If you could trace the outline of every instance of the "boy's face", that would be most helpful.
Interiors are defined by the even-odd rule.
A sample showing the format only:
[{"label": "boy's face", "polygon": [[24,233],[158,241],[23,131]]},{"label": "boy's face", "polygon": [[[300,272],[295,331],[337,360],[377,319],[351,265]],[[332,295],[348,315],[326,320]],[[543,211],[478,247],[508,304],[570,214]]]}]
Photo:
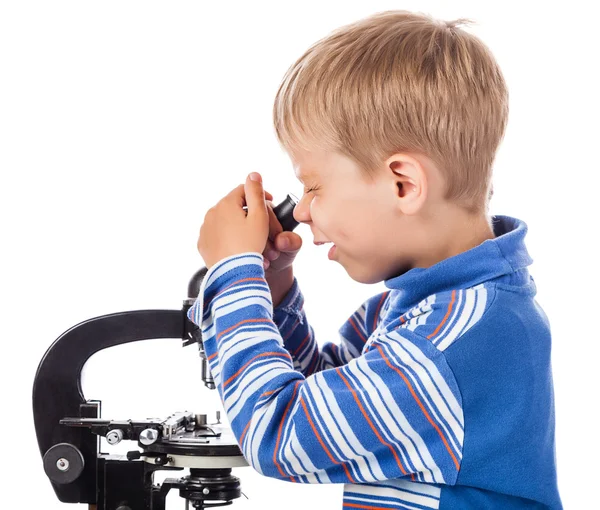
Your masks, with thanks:
[{"label": "boy's face", "polygon": [[[294,219],[311,227],[314,241],[335,243],[334,260],[341,264],[353,279],[362,283],[376,283],[410,270],[410,257],[402,237],[408,226],[398,205],[398,180],[390,169],[387,173],[382,161],[382,172],[373,180],[361,175],[358,166],[350,159],[338,153],[319,151],[295,151],[292,160],[296,177],[304,184],[304,193],[294,210]],[[323,256],[331,248],[332,244],[328,244]],[[407,189],[411,183],[406,182]]]}]

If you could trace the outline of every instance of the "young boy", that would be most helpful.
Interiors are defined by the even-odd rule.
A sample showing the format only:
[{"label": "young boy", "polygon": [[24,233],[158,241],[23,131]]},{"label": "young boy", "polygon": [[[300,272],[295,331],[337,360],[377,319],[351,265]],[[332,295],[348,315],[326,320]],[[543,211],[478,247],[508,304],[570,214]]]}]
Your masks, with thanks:
[{"label": "young boy", "polygon": [[303,241],[295,232],[282,232],[258,174],[253,174],[206,214],[197,247],[209,270],[188,317],[201,327],[210,367],[234,433],[249,464],[266,476],[302,483],[344,483],[343,508],[378,509],[473,509],[562,508],[556,478],[551,342],[548,318],[535,300],[536,286],[527,268],[532,262],[523,241],[528,228],[522,220],[506,216],[488,217],[493,161],[508,119],[508,94],[502,73],[485,44],[456,26],[465,20],[446,22],[404,11],[386,11],[341,28],[311,47],[287,72],[275,100],[274,121],[279,140],[290,155],[298,179],[305,185],[305,193],[293,212],[296,219],[310,227],[316,244],[334,242],[328,257],[342,265],[352,279],[362,283],[384,282],[388,290],[367,300],[340,329],[340,343],[327,343],[319,348],[303,309],[303,299],[291,265]]}]

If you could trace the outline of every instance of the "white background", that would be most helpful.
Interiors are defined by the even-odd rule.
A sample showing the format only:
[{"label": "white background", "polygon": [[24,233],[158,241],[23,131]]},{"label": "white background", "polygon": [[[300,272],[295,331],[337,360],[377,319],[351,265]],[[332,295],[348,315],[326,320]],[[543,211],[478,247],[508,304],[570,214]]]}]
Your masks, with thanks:
[{"label": "white background", "polygon": [[[0,113],[2,346],[2,508],[59,510],[70,507],[58,502],[43,471],[32,420],[31,391],[36,368],[47,347],[68,328],[88,318],[124,310],[180,308],[192,274],[204,264],[196,250],[197,235],[206,211],[254,170],[261,171],[267,189],[280,201],[289,193],[302,194],[286,155],[277,144],[271,122],[272,101],[286,69],[314,42],[339,26],[379,11],[400,8],[429,13],[445,20],[468,16],[478,24],[465,28],[483,39],[495,55],[505,75],[510,91],[510,116],[506,136],[496,158],[492,213],[516,216],[528,223],[527,245],[534,262],[530,269],[538,287],[537,299],[552,321],[556,412],[556,446],[559,488],[566,508],[588,508],[597,503],[598,456],[597,425],[590,413],[598,399],[597,273],[598,135],[598,79],[592,75],[598,61],[597,22],[584,3],[436,1],[308,2],[72,2],[47,0],[2,2],[0,9]],[[103,400],[103,417],[118,419],[160,416],[187,409],[197,412],[219,408],[215,393],[201,386],[197,353],[175,339],[144,342],[98,353],[86,366],[83,384],[86,397]],[[352,281],[341,266],[327,259],[327,247],[314,247],[308,226],[298,227],[305,244],[294,267],[306,299],[306,311],[320,342],[335,340],[338,328],[364,299],[385,289],[383,284],[365,285]],[[237,499],[232,508],[265,509],[285,509],[341,508],[341,485],[300,485],[264,478],[248,467],[234,470],[249,500]],[[168,500],[170,509],[183,508],[183,501],[173,492]],[[152,375],[154,366],[164,375]]]}]

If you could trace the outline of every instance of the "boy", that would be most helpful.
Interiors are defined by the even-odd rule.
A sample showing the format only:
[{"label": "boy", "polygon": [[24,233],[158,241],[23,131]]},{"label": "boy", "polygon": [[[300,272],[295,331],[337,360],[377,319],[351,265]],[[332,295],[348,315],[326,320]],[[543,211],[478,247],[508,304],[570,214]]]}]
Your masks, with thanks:
[{"label": "boy", "polygon": [[290,266],[302,243],[297,233],[281,231],[258,173],[250,176],[206,214],[197,246],[209,270],[188,318],[200,326],[213,375],[234,433],[248,463],[263,475],[301,483],[344,483],[343,508],[380,509],[473,509],[562,508],[556,480],[553,389],[550,359],[551,338],[548,319],[535,300],[536,286],[526,267],[532,262],[524,243],[526,223],[508,216],[487,217],[493,161],[508,118],[508,95],[503,76],[490,52],[479,39],[455,27],[464,20],[445,22],[404,11],[386,11],[344,27],[312,46],[288,71],[275,99],[274,120],[279,141],[288,152],[306,192],[294,210],[295,219],[310,226],[316,244],[334,242],[328,257],[342,265],[353,279],[364,284],[384,281],[388,290],[367,300],[340,329],[340,342],[318,346],[303,310],[303,298]]}]

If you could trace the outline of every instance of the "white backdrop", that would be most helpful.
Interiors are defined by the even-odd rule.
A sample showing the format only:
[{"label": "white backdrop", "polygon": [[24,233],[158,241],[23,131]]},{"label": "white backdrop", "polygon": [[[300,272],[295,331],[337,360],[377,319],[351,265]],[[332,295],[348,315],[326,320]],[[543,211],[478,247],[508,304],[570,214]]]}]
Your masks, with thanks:
[{"label": "white backdrop", "polygon": [[[24,1],[0,3],[0,132],[3,346],[1,379],[3,439],[1,508],[58,510],[70,507],[57,501],[42,467],[32,422],[31,391],[35,370],[47,347],[64,331],[87,318],[127,310],[181,307],[191,275],[204,264],[196,250],[197,235],[205,212],[253,170],[261,171],[266,187],[280,202],[288,192],[302,193],[287,156],[278,147],[271,122],[272,101],[285,70],[314,42],[339,26],[379,11],[401,8],[429,13],[444,20],[467,16],[478,23],[466,29],[482,38],[499,60],[510,90],[510,115],[506,136],[496,159],[492,213],[518,216],[530,226],[526,242],[534,262],[530,269],[538,287],[537,298],[552,324],[559,488],[566,508],[589,508],[597,499],[598,447],[595,422],[589,414],[598,400],[599,334],[592,322],[599,280],[595,247],[598,174],[598,80],[589,69],[598,65],[597,26],[582,0],[553,5],[546,2],[410,1],[333,2],[145,2]],[[181,349],[177,339],[149,341],[108,350],[94,356],[86,366],[83,383],[86,397],[103,400],[103,417],[119,419],[161,416],[180,410],[209,411],[219,408],[218,396],[201,385],[195,348]],[[340,265],[327,259],[327,247],[314,247],[308,226],[297,228],[305,244],[294,267],[306,300],[305,308],[320,343],[336,338],[338,328],[364,299],[385,289],[384,284],[362,285],[351,280]],[[285,509],[341,508],[341,485],[300,485],[264,478],[249,468],[234,469],[248,498],[237,500],[231,508],[256,509]],[[183,509],[183,500],[172,492],[168,509]]]}]

